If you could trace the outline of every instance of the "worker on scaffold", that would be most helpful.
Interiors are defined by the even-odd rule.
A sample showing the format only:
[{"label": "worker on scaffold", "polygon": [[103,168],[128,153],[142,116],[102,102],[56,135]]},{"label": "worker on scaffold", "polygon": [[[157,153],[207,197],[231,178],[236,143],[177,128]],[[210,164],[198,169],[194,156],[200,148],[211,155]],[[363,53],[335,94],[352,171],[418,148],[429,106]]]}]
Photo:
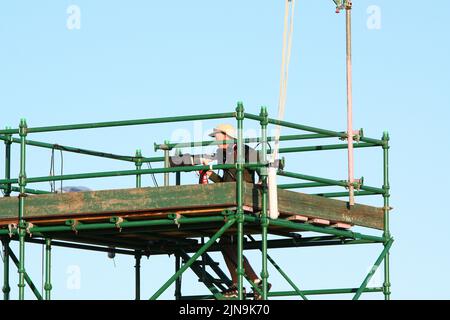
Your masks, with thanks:
[{"label": "worker on scaffold", "polygon": [[[224,143],[219,143],[215,158],[219,164],[235,164],[237,159],[236,129],[230,124],[219,124],[209,136],[214,137],[216,141]],[[229,298],[238,298],[237,278],[237,239],[236,235],[223,235],[220,240],[224,260],[231,275],[233,285],[228,289],[223,292],[224,297]],[[205,179],[209,179],[215,183],[228,182],[235,182],[237,171],[235,168],[223,169],[223,175],[221,176],[211,170],[202,172],[200,176],[200,183],[205,183]],[[262,291],[262,281],[255,272],[245,256],[243,256],[243,263],[246,276]],[[245,163],[256,163],[258,159],[258,151],[244,144]],[[255,184],[256,171],[245,168],[243,172],[243,178],[245,182]],[[261,300],[262,298],[258,291],[254,290],[254,294],[255,300]],[[203,158],[202,163],[207,166],[212,160]],[[227,141],[234,141],[234,143],[227,143]],[[268,283],[268,290],[272,286]]]}]

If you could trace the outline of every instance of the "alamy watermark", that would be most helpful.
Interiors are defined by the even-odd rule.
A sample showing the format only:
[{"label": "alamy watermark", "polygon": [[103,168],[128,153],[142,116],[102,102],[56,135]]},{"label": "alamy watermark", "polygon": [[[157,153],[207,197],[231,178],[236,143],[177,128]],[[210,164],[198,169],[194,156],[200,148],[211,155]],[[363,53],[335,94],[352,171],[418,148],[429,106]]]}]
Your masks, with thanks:
[{"label": "alamy watermark", "polygon": [[68,30],[77,30],[81,29],[81,10],[79,6],[77,5],[69,5],[66,10],[67,15],[66,26]]},{"label": "alamy watermark", "polygon": [[69,290],[80,290],[81,288],[81,270],[80,266],[76,265],[69,265],[66,269],[66,273],[68,276],[66,280],[66,288]]},{"label": "alamy watermark", "polygon": [[367,8],[366,13],[370,16],[368,16],[366,24],[368,29],[371,30],[380,30],[382,25],[381,24],[381,8],[377,5],[371,5]]}]

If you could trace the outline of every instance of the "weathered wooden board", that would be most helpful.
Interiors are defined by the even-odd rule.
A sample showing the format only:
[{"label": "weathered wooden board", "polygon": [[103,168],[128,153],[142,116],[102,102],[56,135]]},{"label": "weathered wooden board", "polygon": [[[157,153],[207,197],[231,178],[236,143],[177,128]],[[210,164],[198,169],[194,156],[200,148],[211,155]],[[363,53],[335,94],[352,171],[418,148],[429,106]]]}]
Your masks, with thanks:
[{"label": "weathered wooden board", "polygon": [[349,229],[353,226],[352,225],[344,223],[338,222],[333,224],[332,223],[331,227],[339,229]]},{"label": "weathered wooden board", "polygon": [[314,218],[310,219],[306,222],[315,225],[324,226],[328,226],[330,225],[330,221],[325,219],[317,218]]},{"label": "weathered wooden board", "polygon": [[306,222],[308,221],[308,217],[300,215],[290,215],[287,219],[287,220],[299,222]]},{"label": "weathered wooden board", "polygon": [[[211,214],[218,214],[218,209],[231,208],[236,207],[236,183],[220,183],[219,184],[168,186],[170,187],[106,190],[58,194],[33,195],[26,198],[25,219],[42,221],[84,218],[88,219],[103,218],[114,215],[129,216],[137,219],[141,215],[147,219],[154,215],[156,219],[170,212],[185,212],[190,211],[190,215],[201,215],[208,214],[209,209]],[[383,229],[383,211],[379,208],[357,204],[349,209],[345,201],[331,199],[280,189],[278,193],[279,201],[279,209],[282,215],[298,215],[378,229]],[[261,196],[261,187],[250,184],[244,184],[244,206],[249,210],[256,212],[260,210]],[[17,197],[0,198],[0,225],[11,219],[17,219],[18,201]]]},{"label": "weathered wooden board", "polygon": [[[223,183],[219,184],[173,186],[153,188],[142,188],[107,190],[57,194],[31,195],[26,198],[25,218],[69,216],[76,217],[80,215],[118,214],[122,213],[139,212],[180,210],[221,207],[230,207],[236,205],[234,183]],[[17,196],[9,198],[0,198],[0,220],[17,218],[18,202]]]},{"label": "weathered wooden board", "polygon": [[[376,207],[358,204],[348,207],[347,202],[323,197],[286,190],[278,189],[278,206],[281,215],[289,215],[296,214],[313,218],[319,218],[337,222],[342,222],[354,225],[378,229],[383,230],[384,217],[383,210]],[[253,203],[254,210],[259,210],[261,202],[261,187],[245,184],[245,204]]]}]

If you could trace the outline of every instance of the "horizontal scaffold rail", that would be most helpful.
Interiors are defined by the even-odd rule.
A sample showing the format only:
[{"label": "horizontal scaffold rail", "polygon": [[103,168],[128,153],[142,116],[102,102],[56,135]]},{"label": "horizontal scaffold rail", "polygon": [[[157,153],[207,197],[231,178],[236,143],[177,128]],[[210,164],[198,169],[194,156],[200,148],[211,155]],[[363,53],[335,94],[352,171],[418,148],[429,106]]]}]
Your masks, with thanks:
[{"label": "horizontal scaffold rail", "polygon": [[[205,114],[199,115],[177,116],[173,117],[151,118],[132,120],[110,121],[106,122],[86,123],[78,124],[62,125],[39,127],[31,127],[26,130],[27,134],[33,133],[52,132],[74,130],[89,129],[104,128],[126,126],[130,126],[152,124],[179,122],[220,119],[229,118],[233,118],[237,115],[234,111],[233,112],[225,113]],[[19,129],[0,129],[0,134],[19,134]]]}]

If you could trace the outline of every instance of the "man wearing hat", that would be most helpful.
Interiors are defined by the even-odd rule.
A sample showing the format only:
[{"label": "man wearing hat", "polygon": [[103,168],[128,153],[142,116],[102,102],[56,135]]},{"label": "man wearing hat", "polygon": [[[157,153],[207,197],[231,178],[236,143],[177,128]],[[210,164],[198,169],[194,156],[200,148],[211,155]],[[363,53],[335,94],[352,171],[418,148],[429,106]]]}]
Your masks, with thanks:
[{"label": "man wearing hat", "polygon": [[[223,141],[223,144],[219,144],[216,153],[216,157],[218,164],[235,164],[237,159],[237,145],[236,143],[237,137],[235,128],[230,124],[220,124],[214,128],[213,132],[208,135],[214,137],[216,141],[220,142]],[[207,172],[209,179],[215,182],[235,182],[237,173],[235,168],[230,169],[225,169],[222,177],[212,171]],[[258,159],[258,152],[245,144],[245,163],[256,163]],[[255,171],[253,170],[245,169],[243,173],[244,182],[255,183]],[[235,143],[226,144],[226,140],[234,140]],[[207,164],[212,160],[204,159],[203,164]]]},{"label": "man wearing hat", "polygon": [[[214,128],[213,132],[209,136],[214,137],[216,141],[221,142],[218,146],[216,153],[216,159],[219,164],[232,164],[236,163],[237,155],[237,145],[236,143],[237,137],[235,128],[229,124],[220,124]],[[231,276],[233,284],[231,287],[223,292],[224,297],[231,298],[238,298],[237,279],[237,240],[235,235],[223,235],[220,240],[222,247],[222,253],[226,264]],[[223,170],[223,175],[221,176],[211,170],[206,172],[209,179],[216,183],[225,182],[232,182],[236,181],[236,168]],[[243,260],[245,275],[252,281],[262,290],[262,282],[249,263],[244,255]],[[258,160],[258,152],[254,149],[244,144],[245,150],[245,163],[256,163]],[[243,176],[245,182],[255,183],[255,170],[244,169]],[[256,290],[254,293],[255,300],[259,300],[262,298]],[[202,159],[203,165],[208,165],[211,159]],[[226,144],[227,139],[235,142]],[[270,283],[267,287],[270,288]]]}]

